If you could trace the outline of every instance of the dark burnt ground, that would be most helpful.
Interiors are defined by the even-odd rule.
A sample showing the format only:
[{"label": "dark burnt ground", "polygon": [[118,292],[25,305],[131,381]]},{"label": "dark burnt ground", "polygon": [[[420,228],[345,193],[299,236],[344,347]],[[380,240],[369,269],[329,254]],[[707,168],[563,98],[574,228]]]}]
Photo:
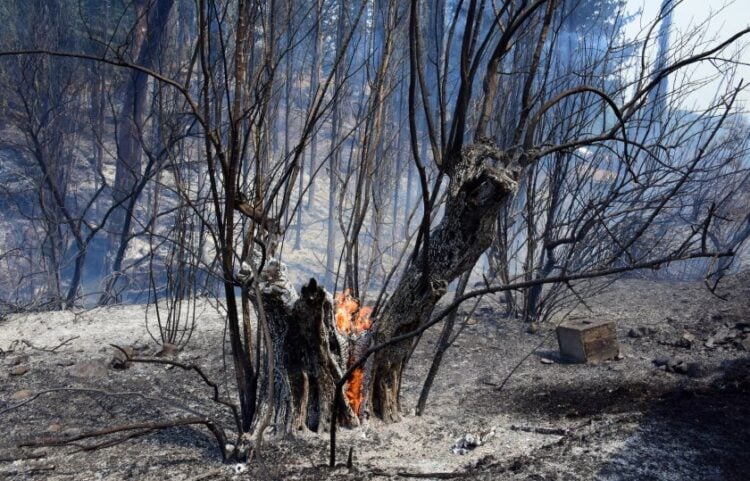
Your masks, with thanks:
[{"label": "dark burnt ground", "polygon": [[[475,479],[564,480],[594,479],[623,481],[664,480],[748,480],[750,476],[750,360],[747,347],[750,316],[750,275],[732,277],[723,287],[729,301],[721,301],[694,286],[685,285],[672,291],[657,283],[638,284],[628,280],[599,300],[612,311],[618,311],[618,336],[626,359],[598,366],[556,365],[550,376],[533,369],[526,382],[509,383],[504,393],[484,390],[466,404],[476,406],[475,412],[505,412],[532,425],[565,427],[568,432],[528,454],[499,462],[490,457],[484,466],[471,470]],[[689,375],[656,366],[653,360],[696,364],[697,369]],[[630,328],[648,326],[649,334],[635,338],[628,335]],[[680,341],[686,333],[694,334],[695,339],[689,348]],[[554,358],[554,351],[541,349],[542,356]]]},{"label": "dark burnt ground", "polygon": [[[465,392],[459,405],[476,418],[507,414],[516,426],[552,430],[547,442],[527,453],[507,457],[501,448],[466,466],[475,479],[573,480],[586,479],[619,480],[750,480],[750,363],[747,346],[750,316],[750,276],[746,274],[731,278],[722,287],[729,300],[721,301],[697,284],[672,285],[650,281],[629,280],[618,282],[615,288],[595,301],[593,318],[616,320],[624,360],[597,365],[539,364],[540,357],[556,359],[554,338],[545,343],[515,374],[500,393],[497,388],[509,370],[507,361],[499,361],[500,372],[480,376],[480,383],[488,385]],[[517,355],[518,351],[497,345],[501,359]],[[655,362],[682,363],[675,369],[655,366]],[[687,335],[693,341],[688,347],[682,339]],[[513,338],[513,330],[504,332],[506,338]],[[634,328],[640,332],[634,337],[628,334]],[[534,338],[548,336],[544,330]]]},{"label": "dark burnt ground", "polygon": [[[745,481],[750,473],[750,381],[750,358],[728,363],[725,373],[708,385],[697,387],[679,387],[673,390],[661,389],[639,383],[611,386],[612,392],[597,390],[561,390],[553,393],[557,401],[553,403],[538,403],[536,399],[514,399],[520,403],[526,402],[531,415],[547,420],[586,419],[578,428],[532,453],[500,463],[489,460],[488,465],[471,470],[475,479],[562,480],[593,479],[631,481],[668,480],[714,480]],[[602,452],[602,448],[614,439],[626,439],[614,452]]]}]

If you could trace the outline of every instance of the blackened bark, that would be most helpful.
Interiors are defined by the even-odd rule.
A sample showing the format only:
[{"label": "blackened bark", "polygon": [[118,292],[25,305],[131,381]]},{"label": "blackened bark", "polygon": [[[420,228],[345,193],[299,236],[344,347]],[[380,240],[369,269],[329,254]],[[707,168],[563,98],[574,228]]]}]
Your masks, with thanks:
[{"label": "blackened bark", "polygon": [[[424,265],[420,254],[406,269],[392,296],[376,319],[377,329],[375,343],[379,344],[391,338],[413,330],[428,320],[435,305],[445,292],[449,283],[471,268],[490,245],[494,234],[498,208],[515,192],[520,169],[513,167],[505,153],[486,143],[478,143],[465,147],[450,163],[446,172],[450,178],[449,195],[442,220],[430,233],[430,244],[428,248],[429,279],[423,279]],[[399,395],[402,373],[411,345],[409,341],[378,351],[374,359],[370,402],[374,414],[388,422],[399,421]]]},{"label": "blackened bark", "polygon": [[[345,341],[335,330],[332,299],[313,278],[302,288],[299,296],[287,278],[285,265],[272,260],[261,275],[260,290],[268,324],[275,343],[274,350],[276,361],[274,412],[276,423],[284,426],[285,433],[306,429],[317,432],[324,430],[330,425],[331,415],[330,411],[336,382],[341,379],[344,364],[348,354]],[[345,413],[343,421],[347,424],[357,424],[356,417],[350,407]]]}]

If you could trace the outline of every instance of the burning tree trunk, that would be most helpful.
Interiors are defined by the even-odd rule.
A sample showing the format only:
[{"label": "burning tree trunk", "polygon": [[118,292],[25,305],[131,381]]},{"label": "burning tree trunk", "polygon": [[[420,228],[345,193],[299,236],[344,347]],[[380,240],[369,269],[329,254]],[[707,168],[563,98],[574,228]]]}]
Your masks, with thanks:
[{"label": "burning tree trunk", "polygon": [[[360,307],[359,301],[351,296],[351,290],[347,289],[342,293],[336,296],[336,326],[339,333],[346,337],[347,354],[345,366],[346,370],[362,357],[371,345],[372,339],[372,333],[370,329],[372,325],[372,307]],[[372,364],[371,361],[354,370],[346,386],[345,392],[346,402],[355,415],[357,419],[362,419],[366,411],[367,387],[369,383]]]},{"label": "burning tree trunk", "polygon": [[[313,279],[302,287],[299,296],[287,278],[285,266],[277,261],[271,261],[261,274],[260,291],[273,341],[276,363],[274,411],[276,425],[284,426],[286,432],[307,429],[314,431],[325,430],[330,425],[332,404],[336,382],[340,380],[344,371],[371,346],[369,308],[360,308],[358,301],[345,292],[337,297],[335,316],[333,298]],[[346,386],[346,407],[338,421],[346,425],[358,425],[365,413],[366,388],[369,378],[367,365],[352,376]],[[260,299],[252,298],[256,304]]]},{"label": "burning tree trunk", "polygon": [[[378,328],[375,338],[376,344],[413,330],[428,319],[437,301],[445,294],[448,284],[473,266],[476,261],[491,244],[497,212],[502,203],[515,191],[520,169],[510,165],[509,157],[488,143],[477,143],[463,149],[446,171],[450,178],[449,196],[441,223],[430,232],[426,267],[422,254],[415,257],[405,271],[392,296],[378,317]],[[399,420],[399,395],[402,373],[412,343],[407,341],[382,350],[375,355],[370,393],[372,408],[375,414],[388,423]]]}]

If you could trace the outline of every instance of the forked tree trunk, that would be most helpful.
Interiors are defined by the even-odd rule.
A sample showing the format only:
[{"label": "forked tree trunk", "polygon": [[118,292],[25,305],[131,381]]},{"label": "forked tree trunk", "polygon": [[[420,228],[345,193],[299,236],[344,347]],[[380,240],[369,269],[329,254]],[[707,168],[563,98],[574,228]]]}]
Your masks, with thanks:
[{"label": "forked tree trunk", "polygon": [[[471,268],[491,243],[498,210],[503,202],[512,195],[517,186],[518,170],[509,167],[506,155],[488,144],[475,144],[463,149],[456,161],[446,172],[450,177],[449,196],[442,221],[430,234],[429,260],[426,279],[422,253],[407,267],[392,296],[376,320],[374,344],[379,344],[393,337],[413,330],[428,319],[436,303],[445,293],[450,282]],[[271,260],[261,275],[259,287],[272,339],[276,364],[274,409],[276,425],[288,432],[301,429],[322,430],[329,426],[335,385],[348,365],[359,358],[372,343],[369,332],[353,336],[343,334],[337,331],[333,315],[334,307],[331,297],[313,280],[302,287],[300,296],[288,280],[285,265]],[[372,364],[365,365],[363,376],[372,412],[388,423],[399,419],[399,394],[402,373],[411,345],[409,341],[378,351]],[[342,424],[357,425],[366,408],[359,408],[356,414],[348,397],[343,415],[339,420]]]},{"label": "forked tree trunk", "polygon": [[[470,268],[490,245],[499,207],[515,192],[520,169],[511,167],[507,156],[489,144],[478,143],[464,148],[446,171],[450,178],[448,199],[443,217],[439,224],[431,230],[426,280],[422,254],[416,257],[406,269],[392,296],[376,319],[376,344],[413,330],[428,320],[438,300],[445,294],[448,284]],[[375,415],[387,422],[400,420],[399,394],[404,366],[412,344],[406,341],[380,351],[375,355],[370,392],[370,404]]]}]

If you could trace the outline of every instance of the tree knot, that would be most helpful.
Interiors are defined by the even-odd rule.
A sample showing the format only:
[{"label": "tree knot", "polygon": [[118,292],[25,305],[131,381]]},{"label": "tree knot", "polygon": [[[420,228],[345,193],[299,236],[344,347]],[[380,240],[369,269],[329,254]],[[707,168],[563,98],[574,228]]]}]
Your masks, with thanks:
[{"label": "tree knot", "polygon": [[448,286],[448,282],[444,279],[437,278],[430,276],[429,283],[430,293],[434,298],[438,299],[445,295],[447,291]]},{"label": "tree knot", "polygon": [[503,166],[507,166],[510,161],[510,157],[506,152],[502,150],[491,140],[487,138],[480,138],[475,142],[465,147],[462,152],[462,157],[466,159],[471,159],[475,165],[479,166],[482,165],[485,160],[490,159],[501,164]]},{"label": "tree knot", "polygon": [[474,208],[483,205],[489,205],[515,191],[517,187],[517,177],[516,172],[510,169],[489,166],[485,166],[477,176],[465,183],[462,189],[466,195],[466,203]]}]

